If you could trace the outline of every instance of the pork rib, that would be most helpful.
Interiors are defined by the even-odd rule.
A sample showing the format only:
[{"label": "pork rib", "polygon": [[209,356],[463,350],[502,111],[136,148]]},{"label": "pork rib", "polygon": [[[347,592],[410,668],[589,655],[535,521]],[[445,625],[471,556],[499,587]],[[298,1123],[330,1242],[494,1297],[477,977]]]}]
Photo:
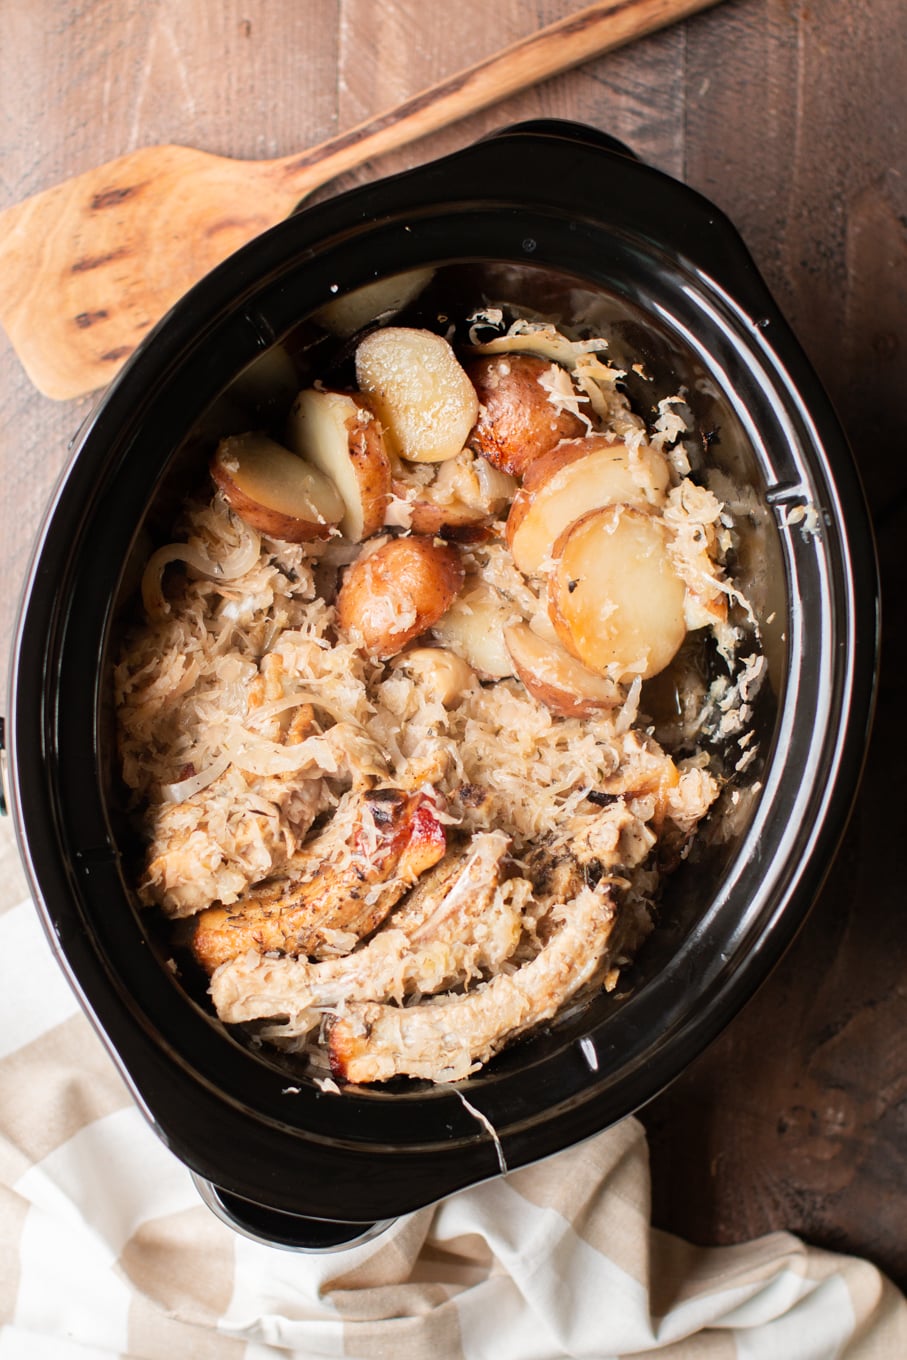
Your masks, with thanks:
[{"label": "pork rib", "polygon": [[402,1075],[439,1082],[461,1080],[480,1067],[506,1043],[530,1027],[554,1016],[570,997],[602,971],[616,912],[607,888],[582,888],[575,898],[553,910],[552,917],[559,920],[559,927],[536,957],[512,973],[501,973],[469,993],[410,1006],[374,1003],[353,1004],[332,1023],[329,1033],[329,1051],[333,1074],[353,1083],[371,1083]]},{"label": "pork rib", "polygon": [[220,1018],[228,1023],[282,1017],[277,1033],[284,1039],[307,1034],[320,1020],[320,1009],[354,1001],[397,999],[415,993],[430,994],[500,966],[515,951],[522,929],[522,908],[532,888],[525,880],[512,879],[502,884],[504,861],[511,841],[502,832],[480,834],[465,848],[454,850],[424,876],[379,932],[349,956],[313,962],[304,959],[246,954],[221,966],[213,976],[210,991]]},{"label": "pork rib", "polygon": [[210,973],[221,964],[250,950],[319,957],[349,951],[358,940],[377,928],[415,880],[443,856],[446,844],[445,833],[431,800],[422,793],[408,794],[392,789],[348,793],[327,828],[292,858],[287,874],[261,884],[230,907],[212,907],[196,916],[191,945],[195,958]]}]

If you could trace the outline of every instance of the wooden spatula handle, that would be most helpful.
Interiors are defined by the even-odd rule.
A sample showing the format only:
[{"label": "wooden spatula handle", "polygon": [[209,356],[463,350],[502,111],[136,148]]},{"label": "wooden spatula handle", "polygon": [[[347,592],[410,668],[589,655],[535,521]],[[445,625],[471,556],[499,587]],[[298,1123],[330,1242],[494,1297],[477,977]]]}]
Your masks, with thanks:
[{"label": "wooden spatula handle", "polygon": [[519,41],[458,74],[444,80],[385,113],[368,120],[302,154],[271,162],[275,171],[301,195],[373,157],[395,149],[502,100],[549,77],[713,5],[719,0],[600,0]]}]

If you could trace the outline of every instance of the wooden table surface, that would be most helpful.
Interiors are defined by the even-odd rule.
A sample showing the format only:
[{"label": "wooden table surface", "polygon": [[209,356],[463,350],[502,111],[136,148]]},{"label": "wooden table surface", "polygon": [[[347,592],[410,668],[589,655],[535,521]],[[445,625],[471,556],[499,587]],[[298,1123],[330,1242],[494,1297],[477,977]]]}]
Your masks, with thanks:
[{"label": "wooden table surface", "polygon": [[[725,0],[714,9],[561,77],[346,177],[342,186],[421,162],[508,123],[539,115],[582,119],[627,141],[641,156],[707,194],[735,221],[839,409],[855,449],[877,526],[888,613],[876,732],[852,823],[816,908],[783,963],[713,1047],[643,1113],[651,1143],[655,1222],[700,1242],[731,1242],[783,1227],[823,1245],[868,1256],[907,1288],[907,940],[901,872],[905,863],[902,591],[905,585],[907,455],[901,404],[907,384],[907,50],[904,0]],[[276,156],[309,146],[579,6],[575,0],[458,0],[455,6],[403,0],[121,0],[0,0],[0,207],[137,146],[174,141],[238,157]],[[17,598],[32,538],[72,437],[92,401],[53,403],[33,390],[0,332],[0,572],[0,664],[6,669]]]}]

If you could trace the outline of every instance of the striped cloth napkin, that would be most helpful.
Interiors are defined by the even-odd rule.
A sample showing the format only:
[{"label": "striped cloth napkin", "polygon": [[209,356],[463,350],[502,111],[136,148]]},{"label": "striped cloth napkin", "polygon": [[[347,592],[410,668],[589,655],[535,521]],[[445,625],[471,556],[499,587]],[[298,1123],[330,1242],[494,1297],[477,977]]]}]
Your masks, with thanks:
[{"label": "striped cloth napkin", "polygon": [[871,1263],[812,1249],[784,1232],[731,1248],[701,1249],[652,1228],[649,1219],[649,1180],[644,1130],[632,1118],[574,1149],[400,1219],[372,1242],[327,1255],[299,1255],[260,1245],[234,1233],[203,1206],[188,1172],[149,1129],[52,958],[26,890],[8,822],[1,824],[0,838],[0,1360],[270,1360],[274,1357],[360,1357],[367,1360],[549,1360],[657,1355],[668,1360],[887,1360],[907,1356],[907,1301]]}]

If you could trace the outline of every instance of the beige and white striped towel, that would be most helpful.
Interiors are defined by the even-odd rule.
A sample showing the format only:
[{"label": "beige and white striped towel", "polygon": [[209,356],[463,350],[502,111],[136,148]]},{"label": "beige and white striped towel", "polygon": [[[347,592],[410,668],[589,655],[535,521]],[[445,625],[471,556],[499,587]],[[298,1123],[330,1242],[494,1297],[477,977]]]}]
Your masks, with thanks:
[{"label": "beige and white striped towel", "polygon": [[784,1232],[733,1248],[699,1249],[651,1227],[645,1134],[633,1118],[565,1153],[405,1217],[372,1243],[325,1256],[302,1256],[254,1243],[230,1231],[201,1204],[189,1175],[148,1128],[56,966],[28,898],[8,823],[1,824],[0,841],[0,1360],[270,1360],[274,1357],[358,1357],[369,1360],[544,1360],[658,1355],[668,1360],[896,1360],[907,1355],[907,1301],[870,1263],[809,1248]]}]

